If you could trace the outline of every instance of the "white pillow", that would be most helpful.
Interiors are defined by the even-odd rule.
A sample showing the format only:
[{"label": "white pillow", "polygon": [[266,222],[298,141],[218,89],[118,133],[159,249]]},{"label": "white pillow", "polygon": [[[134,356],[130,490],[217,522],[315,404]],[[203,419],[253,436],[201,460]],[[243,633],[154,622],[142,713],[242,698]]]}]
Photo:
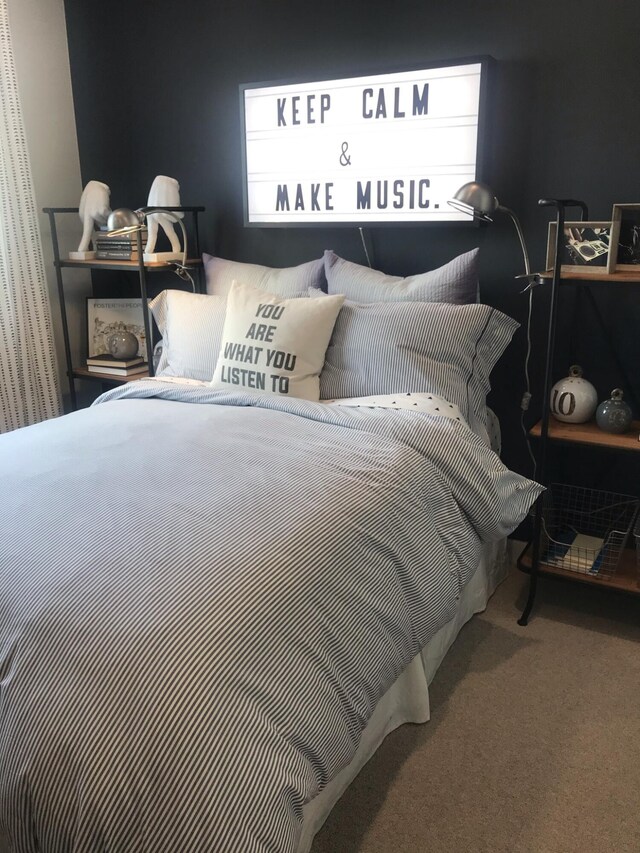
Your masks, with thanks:
[{"label": "white pillow", "polygon": [[404,409],[452,419],[459,421],[466,425],[466,421],[457,405],[451,403],[443,397],[438,395],[420,392],[403,392],[399,394],[376,395],[363,397],[347,398],[323,401],[328,404],[354,407]]},{"label": "white pillow", "polygon": [[[226,296],[200,294],[178,290],[164,290],[148,304],[150,308],[162,337],[162,352],[155,372],[158,377],[174,376],[210,382],[217,364],[226,314]],[[310,286],[304,294],[293,294],[290,298],[306,297],[325,297],[325,293]]]},{"label": "white pillow", "polygon": [[320,298],[283,298],[251,286],[234,281],[229,292],[221,349],[211,386],[219,390],[250,390],[269,394],[284,395],[315,401],[319,400],[319,376],[336,319],[344,300],[342,295]]},{"label": "white pillow", "polygon": [[164,290],[149,304],[163,339],[163,349],[156,371],[156,375],[189,378],[210,382],[217,363],[225,318],[226,300],[219,296],[200,294],[177,290]]}]

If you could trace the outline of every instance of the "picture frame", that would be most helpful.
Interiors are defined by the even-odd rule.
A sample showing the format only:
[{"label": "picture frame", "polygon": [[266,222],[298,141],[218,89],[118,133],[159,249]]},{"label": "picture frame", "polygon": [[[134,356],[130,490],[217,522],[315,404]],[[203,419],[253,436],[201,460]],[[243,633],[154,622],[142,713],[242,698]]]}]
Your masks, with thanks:
[{"label": "picture frame", "polygon": [[100,298],[88,297],[86,301],[87,354],[89,358],[108,353],[106,341],[107,336],[113,332],[126,330],[133,333],[137,337],[139,346],[138,353],[147,363],[146,336],[142,304],[140,298],[122,298],[118,297]]},{"label": "picture frame", "polygon": [[607,272],[609,273],[635,271],[640,275],[640,203],[613,204],[612,216],[611,247]]},{"label": "picture frame", "polygon": [[[612,221],[565,221],[564,226],[565,241],[561,259],[561,272],[575,272],[587,275],[591,274],[608,272],[612,241]],[[549,222],[546,263],[546,269],[551,272],[554,268],[555,260],[557,222]]]}]

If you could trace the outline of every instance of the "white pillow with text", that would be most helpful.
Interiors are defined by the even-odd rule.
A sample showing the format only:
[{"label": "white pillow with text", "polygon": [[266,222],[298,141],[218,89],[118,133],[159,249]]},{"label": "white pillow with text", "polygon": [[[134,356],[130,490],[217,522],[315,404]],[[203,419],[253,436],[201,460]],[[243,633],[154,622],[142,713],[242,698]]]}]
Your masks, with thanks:
[{"label": "white pillow with text", "polygon": [[251,286],[234,281],[229,292],[220,353],[211,386],[219,390],[240,390],[294,397],[315,401],[319,400],[319,375],[324,365],[325,355],[337,317],[344,300],[342,295],[328,296],[321,298],[302,298],[286,299]]}]

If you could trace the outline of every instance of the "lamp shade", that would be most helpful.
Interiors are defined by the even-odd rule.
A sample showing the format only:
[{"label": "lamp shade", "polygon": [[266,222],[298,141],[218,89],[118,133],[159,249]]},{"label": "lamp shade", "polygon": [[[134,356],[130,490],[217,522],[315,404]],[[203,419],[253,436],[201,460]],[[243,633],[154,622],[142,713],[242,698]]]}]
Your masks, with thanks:
[{"label": "lamp shade", "polygon": [[485,184],[478,182],[468,182],[458,189],[453,199],[448,203],[459,211],[467,213],[477,218],[487,221],[492,221],[491,216],[499,207],[499,203],[490,187]]},{"label": "lamp shade", "polygon": [[125,208],[120,208],[111,212],[107,221],[107,226],[109,233],[122,234],[129,233],[140,229],[144,222],[145,214],[141,212],[132,210]]},{"label": "lamp shade", "polygon": [[479,182],[468,182],[459,188],[452,199],[448,201],[449,205],[460,212],[470,215],[474,218],[487,222],[492,222],[492,214],[499,212],[508,215],[512,220],[517,232],[522,249],[526,276],[531,276],[531,271],[529,258],[520,223],[515,213],[505,206],[500,204],[489,186]]}]

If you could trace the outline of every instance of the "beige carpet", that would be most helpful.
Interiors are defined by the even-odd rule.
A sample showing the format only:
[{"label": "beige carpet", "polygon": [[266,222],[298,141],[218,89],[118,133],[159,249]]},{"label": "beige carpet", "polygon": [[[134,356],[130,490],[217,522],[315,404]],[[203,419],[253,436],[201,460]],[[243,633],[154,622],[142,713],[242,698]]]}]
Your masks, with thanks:
[{"label": "beige carpet", "polygon": [[616,853],[640,850],[640,600],[598,592],[579,585],[543,579],[530,626],[521,629],[516,622],[524,600],[526,577],[515,570],[489,602],[488,609],[464,627],[431,686],[432,719],[425,726],[406,725],[390,735],[334,809],[314,842],[313,853],[463,853],[479,851],[518,853]]}]

